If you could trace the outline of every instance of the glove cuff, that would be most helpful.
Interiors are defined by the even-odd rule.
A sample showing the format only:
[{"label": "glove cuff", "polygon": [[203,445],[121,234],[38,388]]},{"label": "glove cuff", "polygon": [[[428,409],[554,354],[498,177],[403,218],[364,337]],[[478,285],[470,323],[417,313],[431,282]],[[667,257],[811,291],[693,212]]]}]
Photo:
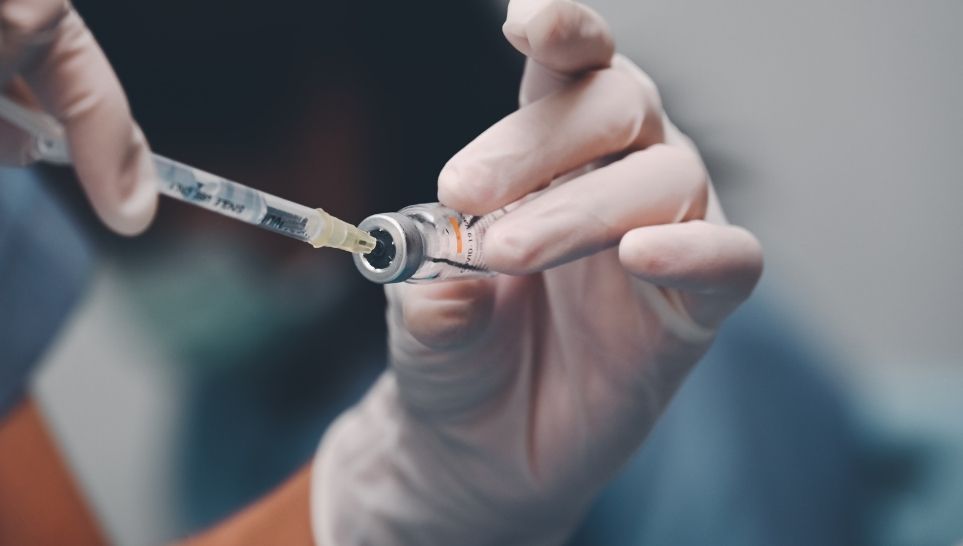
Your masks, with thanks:
[{"label": "glove cuff", "polygon": [[[563,543],[580,519],[582,510],[560,509],[558,499],[535,507],[523,486],[513,492],[493,483],[506,479],[478,469],[489,466],[476,464],[486,458],[485,454],[474,451],[413,419],[400,402],[394,375],[386,371],[358,406],[342,415],[329,429],[322,440],[313,462],[311,492],[311,521],[316,544],[325,546],[367,544],[391,545],[412,544],[457,544],[461,545],[504,544],[554,545]],[[498,500],[487,494],[493,487],[506,492]]]}]

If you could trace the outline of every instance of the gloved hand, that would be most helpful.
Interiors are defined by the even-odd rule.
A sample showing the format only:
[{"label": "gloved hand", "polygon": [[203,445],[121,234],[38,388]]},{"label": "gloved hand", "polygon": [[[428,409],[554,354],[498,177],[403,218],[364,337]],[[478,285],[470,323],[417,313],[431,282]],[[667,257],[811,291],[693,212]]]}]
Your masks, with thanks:
[{"label": "gloved hand", "polygon": [[614,55],[608,28],[595,12],[567,0],[512,0],[504,28],[507,39],[528,58],[520,95],[521,108],[486,131],[452,158],[439,176],[439,200],[455,209],[482,215],[545,188],[490,227],[483,244],[490,267],[508,274],[485,280],[388,287],[391,366],[357,407],[340,417],[323,439],[313,467],[312,518],[318,544],[559,544],[571,532],[593,497],[641,443],[687,373],[707,349],[720,322],[750,294],[761,272],[761,250],[755,238],[743,229],[727,225],[696,149],[665,117],[654,83],[630,61]]},{"label": "gloved hand", "polygon": [[[150,152],[142,133],[132,119],[128,104],[119,82],[102,51],[77,13],[66,0],[0,0],[0,81],[6,92],[23,104],[44,110],[64,125],[71,155],[78,176],[90,201],[100,217],[110,227],[121,234],[136,234],[147,227],[156,209],[157,193]],[[32,161],[32,137],[0,119],[0,163],[23,165]]]}]

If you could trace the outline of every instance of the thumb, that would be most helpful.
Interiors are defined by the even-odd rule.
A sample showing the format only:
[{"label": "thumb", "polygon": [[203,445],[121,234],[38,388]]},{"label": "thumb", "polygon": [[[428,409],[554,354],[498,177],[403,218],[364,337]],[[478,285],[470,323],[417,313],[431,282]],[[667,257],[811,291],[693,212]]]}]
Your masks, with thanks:
[{"label": "thumb", "polygon": [[389,313],[400,313],[397,317],[400,326],[412,336],[413,340],[431,351],[454,350],[469,345],[479,337],[491,319],[494,295],[494,287],[490,279],[483,279],[425,284],[397,284],[386,287],[389,303]]},{"label": "thumb", "polygon": [[493,368],[482,362],[487,352],[478,350],[491,324],[494,305],[495,285],[492,279],[456,281],[422,285],[399,284],[386,287],[388,303],[389,346],[392,370],[396,375],[402,397],[410,408],[418,412],[443,418],[461,413],[475,406],[485,395],[496,380]]}]

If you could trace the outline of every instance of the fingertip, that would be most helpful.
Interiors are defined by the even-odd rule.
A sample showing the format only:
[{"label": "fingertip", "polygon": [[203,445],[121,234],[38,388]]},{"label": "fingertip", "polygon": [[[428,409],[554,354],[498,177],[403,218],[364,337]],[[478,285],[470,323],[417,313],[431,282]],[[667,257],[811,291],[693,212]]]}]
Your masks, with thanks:
[{"label": "fingertip", "polygon": [[140,235],[149,227],[156,215],[158,204],[158,195],[154,179],[142,179],[134,184],[134,188],[118,206],[108,216],[103,218],[109,227],[119,234],[130,237]]},{"label": "fingertip", "polygon": [[[152,155],[143,134],[137,126],[133,125],[127,138],[126,149],[117,156],[114,168],[105,163],[105,157],[91,155],[90,150],[74,154],[76,169],[94,207],[105,224],[120,235],[133,236],[142,233],[150,224],[155,216],[158,203],[158,188]],[[77,148],[72,144],[72,153]]]},{"label": "fingertip", "polygon": [[619,246],[619,258],[624,268],[639,279],[660,286],[684,291],[692,297],[690,313],[702,324],[714,324],[720,321],[751,294],[762,274],[763,262],[761,245],[750,232],[741,227],[713,224],[703,221],[691,221],[678,224],[654,226],[635,229],[624,235]]},{"label": "fingertip", "polygon": [[505,37],[518,51],[551,69],[568,74],[609,66],[614,54],[614,41],[608,25],[598,13],[583,4],[569,0],[512,0],[509,4],[505,22],[502,28]]},{"label": "fingertip", "polygon": [[144,190],[138,190],[132,193],[130,197],[115,206],[106,207],[95,203],[94,207],[102,222],[110,229],[120,235],[130,237],[140,235],[150,226],[156,214],[158,200],[156,191],[147,188],[145,184],[137,184]]},{"label": "fingertip", "polygon": [[485,214],[494,209],[488,207],[494,195],[489,178],[484,175],[481,168],[450,161],[438,175],[438,190],[437,194],[439,202],[462,213],[477,215]]},{"label": "fingertip", "polygon": [[764,271],[764,254],[762,246],[758,238],[747,229],[740,226],[728,226],[732,229],[733,237],[742,241],[739,244],[743,250],[741,251],[742,260],[742,264],[739,268],[741,272],[742,283],[745,287],[746,296],[754,290]]},{"label": "fingertip", "polygon": [[505,24],[503,26],[503,30],[507,28],[514,36],[524,36],[526,26],[531,19],[548,5],[557,0],[510,0],[507,7]]},{"label": "fingertip", "polygon": [[528,56],[531,51],[531,47],[525,32],[525,25],[519,22],[511,20],[506,20],[502,27],[503,34],[509,43],[524,55]]},{"label": "fingertip", "polygon": [[575,73],[588,70],[604,68],[610,65],[615,51],[614,41],[607,24],[602,17],[586,6],[567,0],[557,0],[547,5],[533,16],[526,26],[526,35],[530,50],[540,63],[559,71],[567,73]]},{"label": "fingertip", "polygon": [[439,202],[446,205],[457,209],[459,205],[463,202],[459,186],[460,178],[455,168],[449,162],[441,171],[438,176],[437,185],[437,197]]},{"label": "fingertip", "polygon": [[136,167],[124,173],[114,186],[95,185],[86,184],[92,202],[100,217],[108,227],[120,235],[129,236],[139,235],[147,229],[155,217],[159,199],[155,172],[151,162],[142,160]]},{"label": "fingertip", "polygon": [[516,228],[517,222],[513,222],[509,217],[498,222],[489,229],[485,236],[486,258],[488,265],[492,270],[511,275],[524,275],[541,270],[548,260],[548,246],[542,243],[543,237],[536,233],[532,229],[524,230]]}]

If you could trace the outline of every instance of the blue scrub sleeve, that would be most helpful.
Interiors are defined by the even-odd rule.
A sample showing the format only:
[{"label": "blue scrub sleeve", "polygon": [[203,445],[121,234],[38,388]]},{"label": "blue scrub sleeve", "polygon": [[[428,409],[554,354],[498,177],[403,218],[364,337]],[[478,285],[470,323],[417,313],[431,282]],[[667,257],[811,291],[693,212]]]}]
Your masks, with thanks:
[{"label": "blue scrub sleeve", "polygon": [[30,374],[56,335],[88,281],[92,263],[89,249],[79,231],[61,207],[45,189],[34,172],[20,169],[0,169],[0,419],[23,398]]}]

